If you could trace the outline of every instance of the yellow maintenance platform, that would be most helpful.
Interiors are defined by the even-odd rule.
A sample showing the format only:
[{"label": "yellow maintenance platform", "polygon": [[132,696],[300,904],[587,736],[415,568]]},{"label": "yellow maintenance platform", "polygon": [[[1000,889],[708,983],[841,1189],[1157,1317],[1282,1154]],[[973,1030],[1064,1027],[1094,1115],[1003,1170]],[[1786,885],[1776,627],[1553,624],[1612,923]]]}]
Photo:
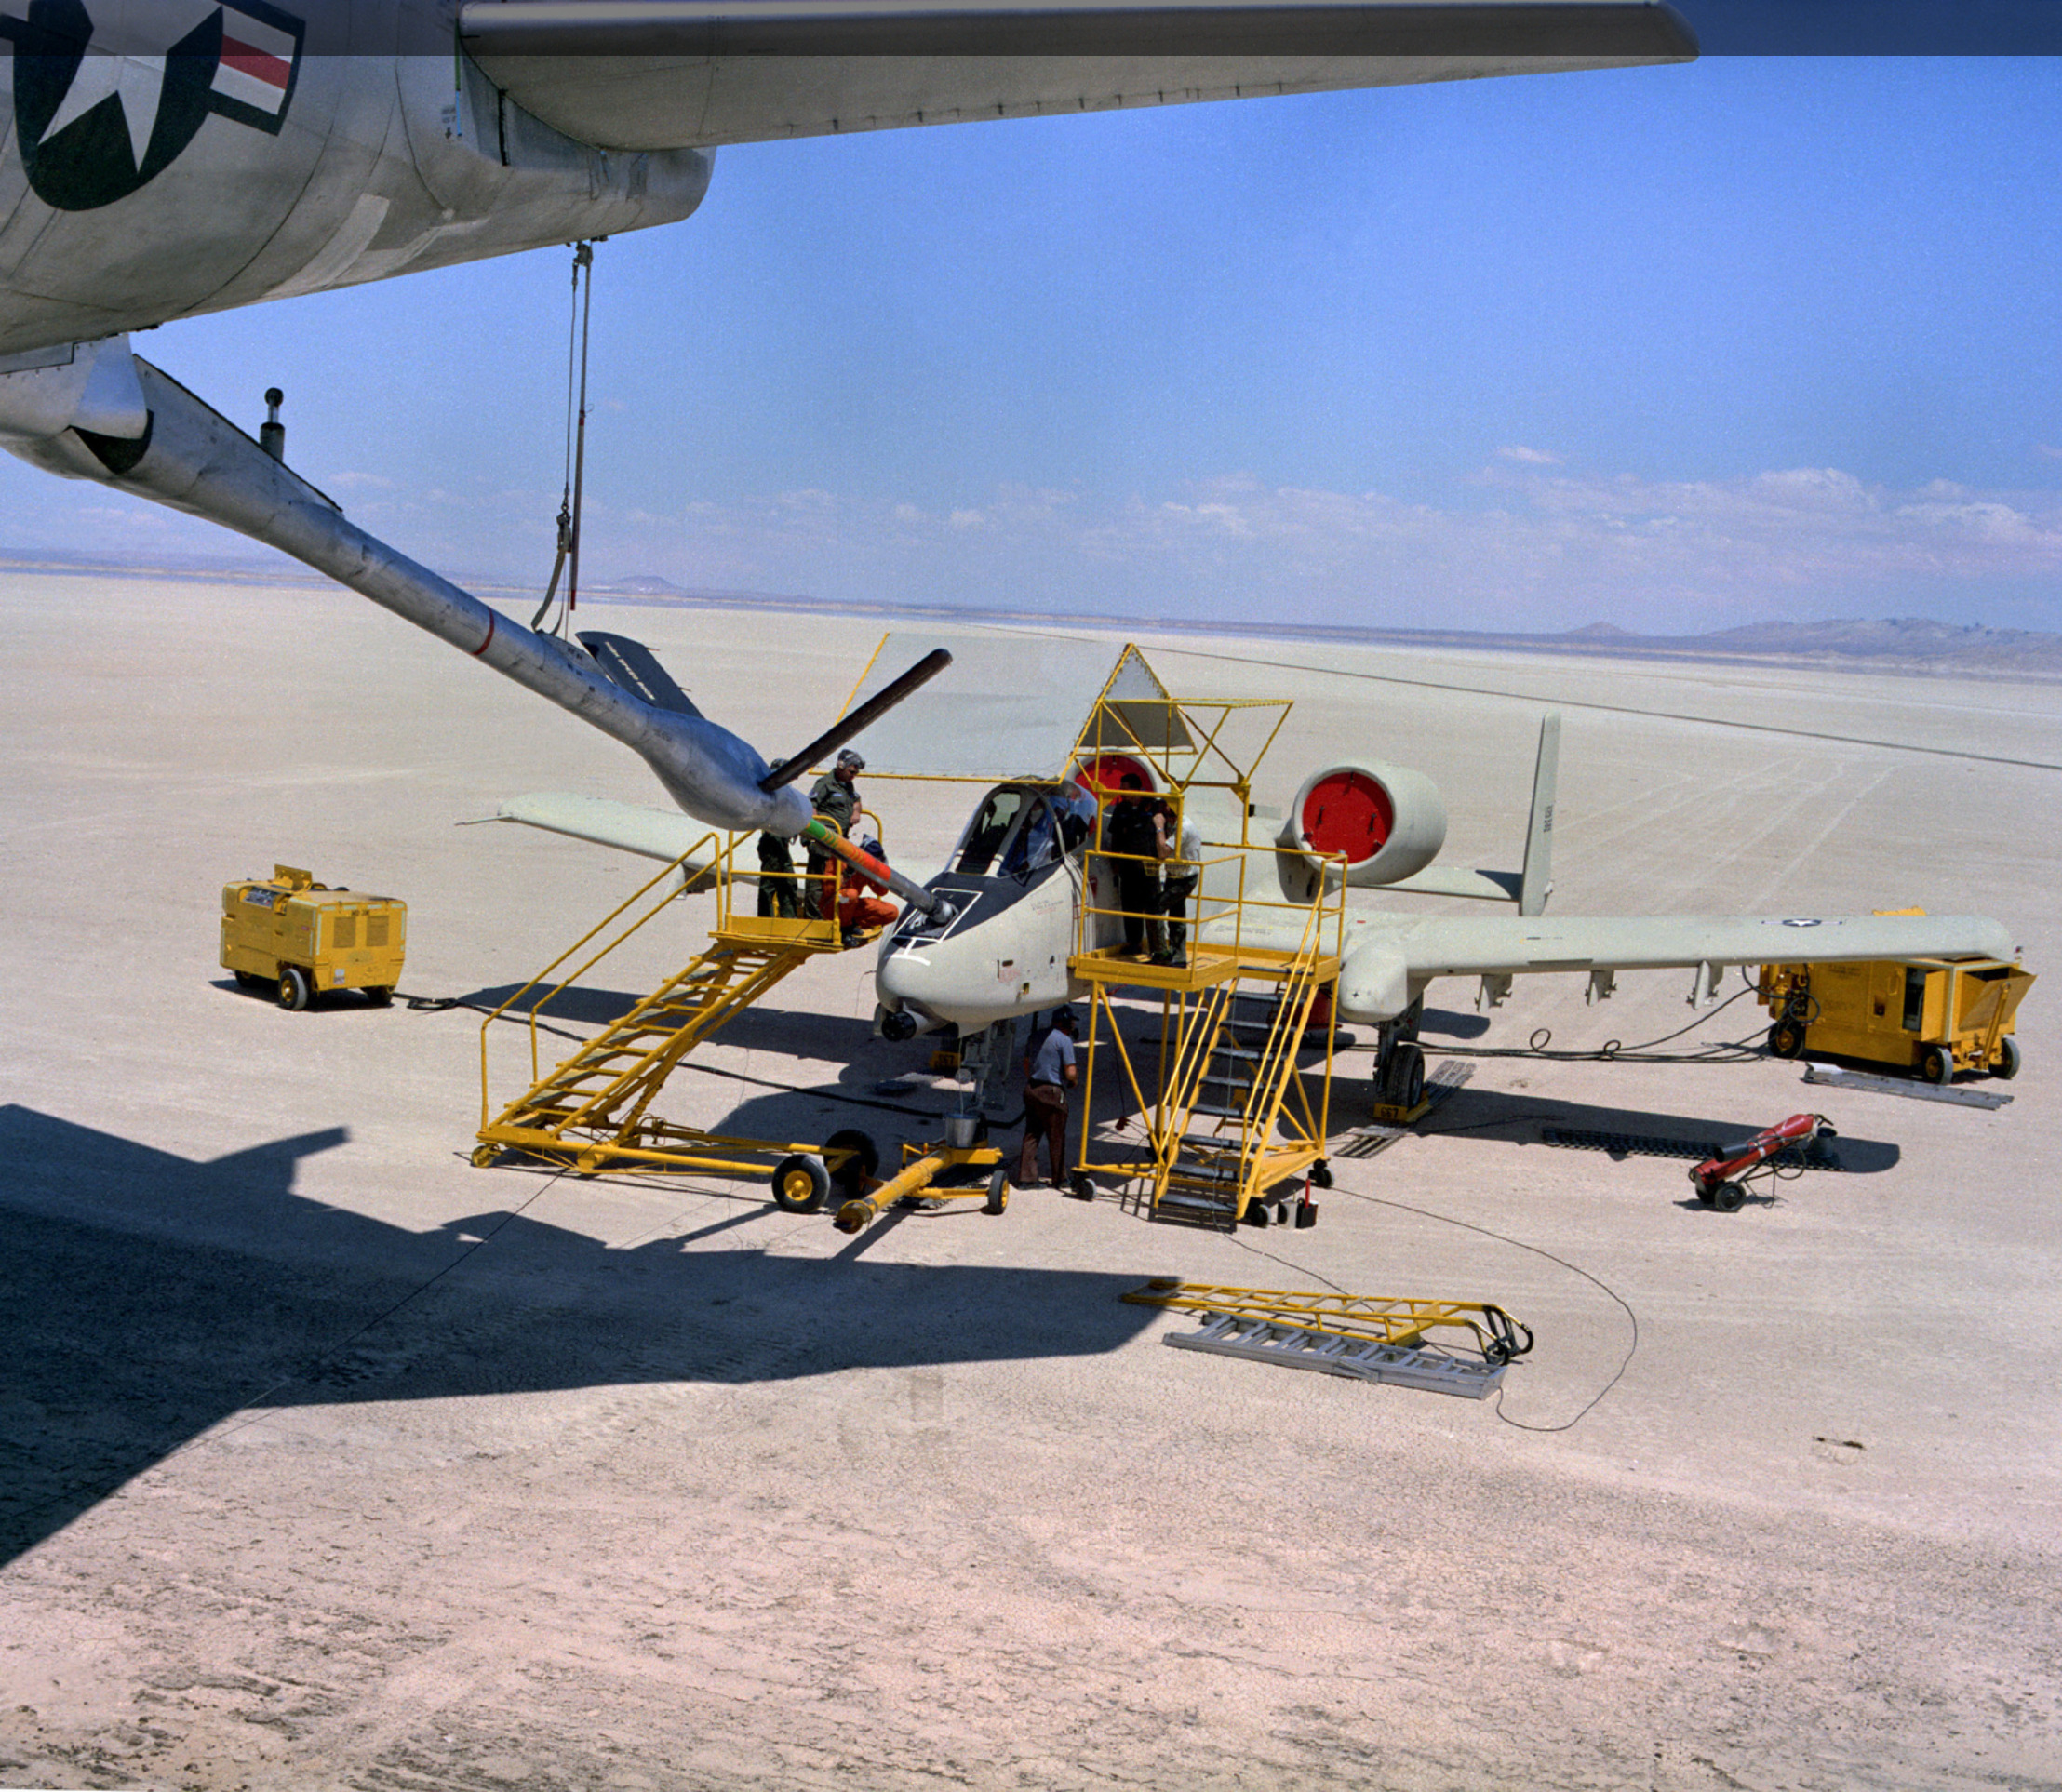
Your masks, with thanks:
[{"label": "yellow maintenance platform", "polygon": [[[1134,647],[1126,648],[1075,746],[1074,762],[1102,811],[1102,843],[1123,769],[1149,766],[1188,846],[1155,868],[1190,887],[1185,948],[1177,962],[1145,961],[1098,942],[1120,916],[1121,877],[1084,892],[1070,974],[1091,987],[1081,1108],[1092,1114],[1097,1077],[1116,1076],[1136,1116],[1143,1148],[1111,1157],[1083,1130],[1077,1176],[1099,1173],[1143,1181],[1152,1216],[1220,1225],[1288,1220],[1295,1184],[1331,1184],[1325,1154],[1335,1037],[1331,1003],[1319,998],[1341,970],[1345,929],[1344,860],[1309,903],[1257,897],[1246,881],[1250,856],[1275,849],[1250,836],[1251,776],[1292,707],[1287,700],[1183,701],[1169,695]],[[1112,996],[1119,990],[1161,999],[1157,1045],[1149,1067],[1127,1042]],[[1188,810],[1215,822],[1236,817],[1237,838],[1207,839],[1183,820]],[[1138,857],[1104,848],[1098,855],[1106,867]],[[1305,1202],[1296,1218],[1316,1217]]]},{"label": "yellow maintenance platform", "polygon": [[[473,1163],[483,1168],[511,1151],[591,1175],[608,1170],[696,1171],[772,1176],[776,1197],[785,1206],[812,1210],[849,1170],[871,1172],[871,1146],[858,1134],[824,1145],[723,1136],[666,1120],[653,1107],[671,1072],[692,1050],[811,956],[840,948],[837,923],[739,914],[732,903],[734,856],[742,838],[712,833],[666,866],[489,1016],[481,1029],[482,1110]],[[717,917],[706,950],[549,1072],[542,1069],[538,1018],[553,999],[663,912],[676,892],[714,886]],[[489,1040],[495,1023],[533,996],[526,1011],[530,1056],[527,1090],[496,1111],[490,1095]],[[545,983],[592,945],[595,949],[548,988]]]}]

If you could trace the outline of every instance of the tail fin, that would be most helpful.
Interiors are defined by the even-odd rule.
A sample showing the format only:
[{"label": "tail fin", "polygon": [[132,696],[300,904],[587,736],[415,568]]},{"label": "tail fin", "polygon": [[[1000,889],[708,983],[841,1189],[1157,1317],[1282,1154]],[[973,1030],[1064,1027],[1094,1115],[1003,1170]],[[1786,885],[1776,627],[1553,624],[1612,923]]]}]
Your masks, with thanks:
[{"label": "tail fin", "polygon": [[1551,890],[1551,839],[1555,807],[1561,715],[1557,711],[1548,713],[1542,721],[1530,819],[1520,883],[1519,912],[1521,917],[1542,916]]}]

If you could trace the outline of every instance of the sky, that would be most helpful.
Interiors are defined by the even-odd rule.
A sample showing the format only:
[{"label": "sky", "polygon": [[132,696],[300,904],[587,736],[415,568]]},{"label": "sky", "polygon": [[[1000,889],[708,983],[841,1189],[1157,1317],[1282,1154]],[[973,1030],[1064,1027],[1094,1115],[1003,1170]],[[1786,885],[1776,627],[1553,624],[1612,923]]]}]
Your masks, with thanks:
[{"label": "sky", "polygon": [[[1766,620],[1902,616],[2062,630],[2062,60],[1707,56],[1694,64],[946,127],[722,150],[703,207],[685,223],[617,237],[596,250],[584,557],[589,582],[652,575],[683,586],[858,602],[1345,626],[1694,633]],[[138,349],[253,430],[268,383],[287,388],[289,460],[375,534],[454,578],[542,585],[563,484],[569,252],[556,249],[169,325]],[[190,520],[0,460],[0,548],[253,557],[263,552]]]}]

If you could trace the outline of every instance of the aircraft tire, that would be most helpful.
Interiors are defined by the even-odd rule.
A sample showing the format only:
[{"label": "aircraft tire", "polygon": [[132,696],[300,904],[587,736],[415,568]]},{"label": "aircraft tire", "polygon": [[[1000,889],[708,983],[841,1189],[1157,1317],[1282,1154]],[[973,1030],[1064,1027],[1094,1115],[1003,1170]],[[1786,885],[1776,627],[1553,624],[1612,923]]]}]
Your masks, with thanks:
[{"label": "aircraft tire", "polygon": [[820,1210],[831,1189],[831,1177],[822,1159],[810,1154],[797,1153],[785,1157],[775,1169],[771,1183],[772,1200],[777,1207],[786,1212],[806,1213]]},{"label": "aircraft tire", "polygon": [[276,999],[281,1007],[291,1011],[302,1011],[308,1008],[312,994],[310,983],[305,973],[296,967],[288,966],[282,969],[276,987]]},{"label": "aircraft tire", "polygon": [[1392,1105],[1407,1110],[1413,1107],[1422,1100],[1425,1078],[1423,1049],[1413,1042],[1404,1041],[1394,1047],[1388,1075],[1385,1081],[1385,1099]]},{"label": "aircraft tire", "polygon": [[858,1129],[842,1129],[825,1141],[825,1153],[852,1152],[831,1180],[842,1190],[854,1197],[861,1192],[864,1182],[877,1173],[880,1164],[880,1154],[877,1146],[869,1134]]}]

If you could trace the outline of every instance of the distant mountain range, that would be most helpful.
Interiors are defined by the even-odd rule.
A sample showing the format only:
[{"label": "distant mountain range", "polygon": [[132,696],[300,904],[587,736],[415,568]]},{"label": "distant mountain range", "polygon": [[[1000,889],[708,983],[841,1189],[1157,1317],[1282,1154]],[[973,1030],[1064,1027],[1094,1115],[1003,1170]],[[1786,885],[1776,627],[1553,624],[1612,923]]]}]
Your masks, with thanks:
[{"label": "distant mountain range", "polygon": [[[1570,654],[1603,659],[1646,659],[1741,663],[1806,663],[1927,674],[2062,678],[2062,634],[1943,622],[1921,618],[1756,622],[1694,635],[1642,635],[1603,622],[1560,633],[1374,628],[1180,620],[1101,613],[1052,613],[966,607],[846,603],[746,590],[683,587],[657,575],[639,575],[587,585],[585,595],[598,602],[672,608],[755,608],[908,620],[955,627],[998,625],[1337,641],[1341,643]],[[196,556],[170,556],[155,565],[86,555],[57,557],[0,553],[0,569],[321,586],[328,582],[290,565],[257,562],[204,563]],[[475,580],[473,588],[491,596],[530,589]]]}]

